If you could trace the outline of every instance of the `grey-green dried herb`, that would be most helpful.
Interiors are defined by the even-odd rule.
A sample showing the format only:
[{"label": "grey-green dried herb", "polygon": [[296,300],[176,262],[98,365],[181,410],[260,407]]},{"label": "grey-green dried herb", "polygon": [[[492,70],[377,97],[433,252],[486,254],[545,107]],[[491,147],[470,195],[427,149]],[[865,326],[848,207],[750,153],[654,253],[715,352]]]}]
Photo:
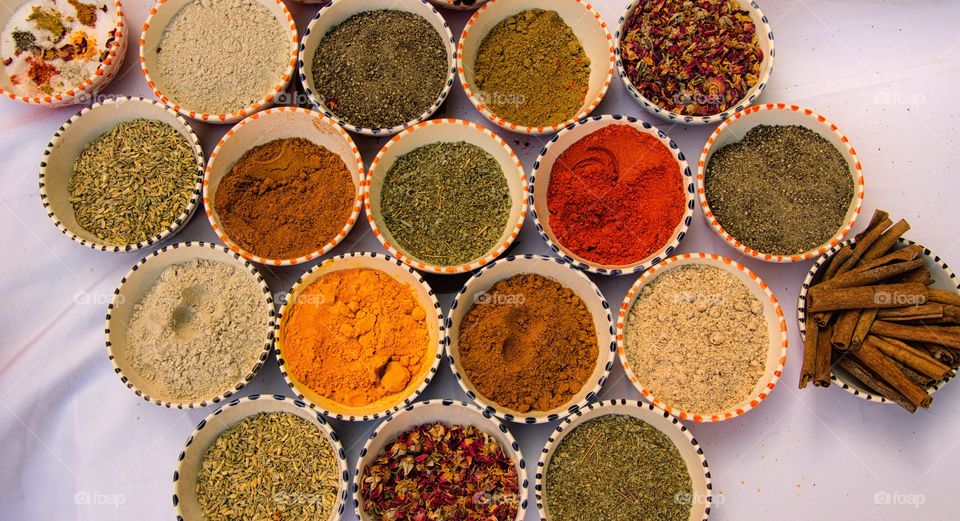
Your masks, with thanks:
[{"label": "grey-green dried herb", "polygon": [[329,518],[336,502],[339,470],[333,448],[322,432],[305,419],[289,413],[271,412],[251,416],[223,432],[206,450],[197,481],[196,493],[205,521],[268,520],[325,520]]},{"label": "grey-green dried herb", "polygon": [[510,193],[505,176],[497,160],[478,146],[464,142],[443,142],[420,147],[398,158],[384,178],[381,197],[381,213],[387,228],[400,249],[422,261],[441,266],[464,264],[480,258],[496,245],[504,231],[511,209]]},{"label": "grey-green dried herb", "polygon": [[85,146],[74,162],[73,173],[68,183],[69,198],[78,224],[104,242],[116,245],[137,243],[159,234],[173,222],[185,209],[193,193],[198,174],[197,163],[191,143],[171,126],[159,121],[140,119],[119,124]]},{"label": "grey-green dried herb", "polygon": [[598,519],[609,521],[686,521],[689,517],[693,497],[691,480],[684,460],[669,437],[645,422],[630,416],[611,414],[588,421],[577,427],[562,439],[546,470],[545,479],[545,500],[551,519],[555,521]]}]

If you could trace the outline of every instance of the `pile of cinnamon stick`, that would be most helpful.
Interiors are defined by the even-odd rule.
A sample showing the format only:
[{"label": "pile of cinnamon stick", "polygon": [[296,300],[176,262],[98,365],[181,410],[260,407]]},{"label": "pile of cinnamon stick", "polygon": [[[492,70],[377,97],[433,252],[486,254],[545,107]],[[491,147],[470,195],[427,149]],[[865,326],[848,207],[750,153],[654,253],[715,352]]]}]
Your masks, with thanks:
[{"label": "pile of cinnamon stick", "polygon": [[804,357],[799,386],[804,389],[811,380],[815,386],[829,387],[832,367],[838,366],[872,392],[915,412],[918,407],[928,408],[933,400],[926,389],[960,367],[960,294],[931,288],[934,281],[921,255],[923,248],[917,245],[900,247],[899,239],[911,227],[903,220],[893,223],[886,212],[878,210],[865,231],[856,236],[855,242],[843,246],[819,272],[822,276],[811,287],[806,298],[806,334],[804,340]]}]

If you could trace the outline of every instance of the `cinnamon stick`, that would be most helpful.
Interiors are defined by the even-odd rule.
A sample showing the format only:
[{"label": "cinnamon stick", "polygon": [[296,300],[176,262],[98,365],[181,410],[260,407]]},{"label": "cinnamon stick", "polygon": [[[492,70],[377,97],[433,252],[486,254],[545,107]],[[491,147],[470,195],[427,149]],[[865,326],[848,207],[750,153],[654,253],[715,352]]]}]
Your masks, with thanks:
[{"label": "cinnamon stick", "polygon": [[943,310],[943,317],[946,321],[954,323],[960,323],[960,306],[948,305],[944,305]]},{"label": "cinnamon stick", "polygon": [[851,255],[853,247],[851,243],[846,243],[837,251],[831,259],[829,264],[822,278],[822,281],[827,281],[834,277],[839,269]]},{"label": "cinnamon stick", "polygon": [[878,378],[857,361],[849,357],[844,357],[838,361],[838,365],[858,381],[865,387],[902,407],[912,413],[918,408],[900,393]]},{"label": "cinnamon stick", "polygon": [[929,319],[938,319],[944,317],[944,305],[935,303],[926,303],[926,304],[915,306],[906,306],[898,308],[891,308],[878,310],[876,317],[881,320],[896,321],[924,320]]},{"label": "cinnamon stick", "polygon": [[942,380],[950,370],[950,367],[936,360],[930,355],[903,342],[871,335],[867,337],[882,353],[912,369],[936,381]]},{"label": "cinnamon stick", "polygon": [[948,348],[942,346],[931,344],[923,344],[923,345],[933,358],[943,363],[952,367],[955,367],[959,359],[955,356],[953,351]]},{"label": "cinnamon stick", "polygon": [[853,309],[841,312],[838,316],[832,332],[831,343],[832,347],[841,351],[845,351],[850,348],[851,340],[856,326],[859,320],[861,313],[861,309]]},{"label": "cinnamon stick", "polygon": [[923,247],[919,245],[911,245],[893,251],[881,257],[861,265],[850,271],[860,271],[874,268],[896,262],[907,262],[915,259],[923,252]]},{"label": "cinnamon stick", "polygon": [[884,355],[867,339],[859,350],[852,352],[853,356],[865,366],[907,399],[912,405],[926,408],[930,406],[932,398],[926,391],[914,382],[891,360]]},{"label": "cinnamon stick", "polygon": [[929,286],[934,283],[933,279],[928,268],[925,265],[903,274],[903,275],[892,280],[892,282],[903,283],[915,282],[924,284]]},{"label": "cinnamon stick", "polygon": [[902,235],[911,229],[909,223],[902,219],[887,230],[883,232],[877,240],[863,254],[861,258],[861,262],[868,262],[874,260],[883,256],[891,250],[896,244]]},{"label": "cinnamon stick", "polygon": [[914,326],[878,320],[870,327],[870,332],[878,336],[891,337],[896,339],[941,345],[960,350],[960,327],[922,325]]},{"label": "cinnamon stick", "polygon": [[876,318],[879,310],[877,308],[863,309],[858,318],[858,321],[854,329],[850,344],[850,349],[858,349],[862,344],[869,333],[869,329]]},{"label": "cinnamon stick", "polygon": [[832,348],[831,345],[832,326],[828,325],[827,327],[820,331],[817,336],[817,342],[815,368],[814,372],[813,381],[814,386],[821,387],[829,387],[831,384],[830,373]]},{"label": "cinnamon stick", "polygon": [[871,222],[872,226],[863,232],[863,234],[857,236],[857,240],[850,256],[838,270],[837,275],[856,267],[862,257],[882,235],[883,231],[893,224],[889,218],[885,218],[876,223]]},{"label": "cinnamon stick", "polygon": [[820,329],[818,325],[812,321],[807,320],[806,331],[804,336],[803,353],[803,362],[800,375],[799,384],[800,389],[806,388],[809,382],[813,379],[816,368],[817,359],[818,339]]},{"label": "cinnamon stick", "polygon": [[954,292],[931,288],[929,291],[929,300],[936,303],[954,306],[960,306],[960,294]]},{"label": "cinnamon stick", "polygon": [[871,285],[897,276],[924,266],[924,259],[915,259],[910,261],[888,264],[864,270],[860,269],[851,270],[815,287],[823,289],[835,289],[851,287]]},{"label": "cinnamon stick", "polygon": [[905,302],[912,304],[922,304],[926,302],[928,289],[925,285],[917,283],[907,283],[833,289],[812,288],[808,294],[806,303],[808,312],[833,311],[851,309],[902,307]]}]

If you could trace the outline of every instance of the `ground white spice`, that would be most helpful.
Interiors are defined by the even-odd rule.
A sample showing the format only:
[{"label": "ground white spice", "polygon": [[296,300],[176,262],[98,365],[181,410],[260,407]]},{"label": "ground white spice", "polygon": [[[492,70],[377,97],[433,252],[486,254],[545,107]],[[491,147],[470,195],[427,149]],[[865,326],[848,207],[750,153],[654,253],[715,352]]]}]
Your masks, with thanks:
[{"label": "ground white spice", "polygon": [[243,109],[272,93],[272,88],[280,82],[290,59],[290,35],[268,8],[255,0],[195,0],[182,8],[166,28],[157,49],[157,65],[151,74],[159,90],[176,103],[190,110],[211,114],[229,113]]},{"label": "ground white spice", "polygon": [[640,382],[659,399],[673,407],[695,414],[714,414],[734,406],[749,397],[764,372],[769,336],[763,311],[763,305],[739,279],[723,269],[703,264],[691,264],[673,268],[659,275],[642,289],[627,318],[624,339],[627,358]]},{"label": "ground white spice", "polygon": [[251,370],[266,341],[269,321],[261,287],[250,273],[239,267],[203,259],[196,259],[167,267],[144,297],[134,308],[127,334],[127,358],[134,372],[148,383],[146,392],[159,398],[176,401],[198,401],[213,398],[229,388]]}]

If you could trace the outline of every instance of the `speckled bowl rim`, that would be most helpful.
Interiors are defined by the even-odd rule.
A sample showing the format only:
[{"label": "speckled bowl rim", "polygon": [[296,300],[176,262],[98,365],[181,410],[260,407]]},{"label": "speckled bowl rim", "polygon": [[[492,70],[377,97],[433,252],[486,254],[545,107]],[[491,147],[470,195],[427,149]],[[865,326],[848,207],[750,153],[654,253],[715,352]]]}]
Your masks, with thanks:
[{"label": "speckled bowl rim", "polygon": [[[663,260],[661,264],[651,268],[638,278],[628,291],[618,313],[616,342],[618,357],[629,380],[640,393],[656,407],[683,420],[692,420],[699,423],[720,422],[741,416],[760,405],[774,390],[782,374],[787,361],[788,340],[786,323],[782,309],[776,296],[762,278],[742,264],[720,255],[704,253],[686,253]],[[729,409],[710,415],[693,414],[665,403],[657,398],[638,378],[627,358],[625,351],[624,331],[627,319],[642,287],[648,283],[660,270],[670,270],[678,261],[691,259],[697,261],[702,259],[722,263],[747,275],[756,286],[760,288],[767,297],[768,303],[772,305],[778,321],[776,330],[768,326],[768,333],[772,341],[779,335],[781,346],[776,367],[770,378],[762,376],[758,383],[759,390],[747,397],[747,406],[743,407],[739,404]],[[713,265],[709,263],[695,262],[698,264]]]},{"label": "speckled bowl rim", "polygon": [[[576,267],[592,273],[604,275],[621,275],[631,273],[641,273],[670,256],[686,235],[692,222],[696,201],[694,176],[680,147],[658,127],[632,116],[615,115],[594,115],[580,120],[563,128],[546,144],[537,157],[530,175],[530,185],[528,205],[533,216],[535,227],[539,235],[553,252]],[[579,126],[596,126],[595,122],[611,122],[628,124],[633,128],[657,138],[670,152],[677,164],[684,187],[684,211],[678,224],[679,232],[658,250],[637,262],[620,266],[609,266],[600,264],[575,255],[557,241],[551,240],[545,230],[535,203],[536,180],[542,160],[561,137],[566,133]],[[563,148],[555,154],[559,157],[567,148]],[[594,132],[604,127],[598,127]]]},{"label": "speckled bowl rim", "polygon": [[[217,244],[201,241],[186,241],[165,246],[140,259],[123,277],[114,292],[106,313],[104,334],[107,352],[113,370],[128,389],[146,401],[167,408],[187,409],[202,408],[230,398],[252,381],[263,366],[270,353],[274,338],[275,323],[278,319],[274,307],[274,301],[270,290],[262,276],[254,265],[240,256]],[[263,306],[269,307],[269,318],[266,337],[253,365],[243,378],[233,384],[230,388],[212,399],[190,402],[167,400],[150,396],[133,384],[116,361],[113,345],[110,340],[112,311],[117,304],[117,298],[123,286],[131,276],[145,264],[169,251],[175,250],[181,248],[206,248],[224,255],[222,262],[243,268],[255,278],[264,296]]]},{"label": "speckled bowl rim", "polygon": [[[205,162],[201,142],[192,128],[183,117],[157,101],[143,98],[124,96],[105,100],[84,108],[59,127],[47,145],[40,163],[39,180],[40,200],[49,218],[61,232],[75,242],[95,250],[114,252],[130,252],[151,246],[173,236],[183,228],[195,213],[201,192]],[[63,135],[72,124],[94,109],[104,106],[130,102],[151,104],[162,108],[176,118],[180,125],[179,130],[185,130],[197,163],[197,171],[191,197],[184,209],[172,223],[158,234],[144,241],[123,245],[112,245],[97,241],[89,241],[80,237],[73,231],[66,227],[52,209],[47,191],[46,178],[48,171],[47,159],[64,141]]]}]

